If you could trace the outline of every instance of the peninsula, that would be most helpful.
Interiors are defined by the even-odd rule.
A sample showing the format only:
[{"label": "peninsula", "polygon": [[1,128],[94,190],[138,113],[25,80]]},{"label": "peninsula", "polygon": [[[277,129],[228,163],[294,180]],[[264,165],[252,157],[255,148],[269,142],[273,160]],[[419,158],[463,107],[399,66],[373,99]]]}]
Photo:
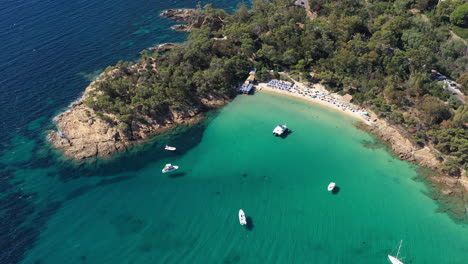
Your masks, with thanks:
[{"label": "peninsula", "polygon": [[77,159],[108,156],[181,123],[195,122],[204,111],[223,105],[235,96],[235,89],[248,75],[249,70],[256,68],[256,77],[260,82],[284,78],[277,72],[287,72],[289,77],[304,83],[320,83],[330,92],[351,97],[355,104],[372,112],[375,125],[365,128],[387,141],[399,157],[454,177],[464,177],[468,160],[468,109],[462,97],[452,96],[445,84],[455,87],[462,93],[468,89],[468,72],[466,60],[466,41],[448,28],[467,29],[466,19],[457,19],[465,10],[463,1],[451,0],[435,3],[370,1],[303,1],[299,4],[292,0],[254,0],[250,9],[242,3],[233,15],[209,5],[195,9],[168,10],[162,14],[185,24],[177,28],[190,33],[187,42],[172,47],[163,54],[144,50],[136,63],[122,62],[109,68],[87,88],[82,98],[69,109],[56,118],[58,130],[49,134],[50,141],[68,156]]}]

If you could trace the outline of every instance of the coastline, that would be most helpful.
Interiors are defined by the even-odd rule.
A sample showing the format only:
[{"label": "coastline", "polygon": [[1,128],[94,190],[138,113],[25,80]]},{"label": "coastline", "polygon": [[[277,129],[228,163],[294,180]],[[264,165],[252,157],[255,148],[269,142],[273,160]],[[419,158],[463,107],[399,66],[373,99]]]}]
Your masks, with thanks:
[{"label": "coastline", "polygon": [[[57,130],[48,131],[47,136],[48,141],[56,148],[61,150],[65,156],[79,161],[96,157],[104,158],[118,152],[127,151],[130,146],[144,142],[155,135],[163,133],[180,124],[184,125],[198,123],[203,117],[203,113],[222,106],[233,99],[230,94],[211,93],[201,96],[196,104],[180,108],[170,108],[156,115],[143,115],[132,121],[122,121],[115,114],[96,111],[85,104],[85,99],[94,98],[102,92],[95,92],[94,85],[98,83],[105,78],[115,79],[123,76],[147,72],[153,73],[158,71],[157,67],[153,60],[136,63],[127,68],[125,72],[120,69],[113,69],[108,72],[103,72],[92,82],[88,85],[83,94],[53,119]],[[195,15],[199,9],[169,9],[162,11],[160,15],[177,22],[188,32],[193,28],[199,28],[207,23],[212,27],[219,29],[224,23],[220,17],[207,19],[206,15]],[[152,48],[156,52],[163,53],[182,45],[181,43],[164,43]]]},{"label": "coastline", "polygon": [[304,96],[300,94],[283,91],[269,87],[268,87],[266,83],[259,83],[257,86],[259,92],[264,92],[277,94],[309,102],[320,106],[336,112],[340,113],[358,121],[360,121],[368,125],[372,125],[372,121],[363,117],[361,114],[344,110],[340,107],[322,100],[314,98]]}]

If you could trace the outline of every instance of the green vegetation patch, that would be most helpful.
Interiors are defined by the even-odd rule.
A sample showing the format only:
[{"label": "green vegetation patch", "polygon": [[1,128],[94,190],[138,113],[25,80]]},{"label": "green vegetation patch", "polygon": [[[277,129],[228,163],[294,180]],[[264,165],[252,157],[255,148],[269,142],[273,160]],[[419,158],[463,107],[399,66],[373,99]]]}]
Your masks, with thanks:
[{"label": "green vegetation patch", "polygon": [[457,26],[454,26],[453,29],[454,33],[458,35],[460,37],[466,40],[468,40],[468,27],[465,28]]}]

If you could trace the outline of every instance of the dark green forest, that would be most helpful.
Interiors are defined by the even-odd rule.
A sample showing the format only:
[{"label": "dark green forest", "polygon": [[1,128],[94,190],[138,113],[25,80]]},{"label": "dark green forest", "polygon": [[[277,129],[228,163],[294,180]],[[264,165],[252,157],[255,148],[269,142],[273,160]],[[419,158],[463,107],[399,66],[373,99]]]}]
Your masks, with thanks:
[{"label": "dark green forest", "polygon": [[120,62],[115,66],[108,68],[99,81],[95,82],[93,91],[86,96],[85,103],[103,119],[112,122],[112,116],[129,125],[133,120],[162,115],[172,110],[201,106],[201,99],[213,96],[233,97],[237,86],[245,79],[250,69],[255,68],[260,82],[270,78],[270,71],[288,71],[304,81],[323,83],[330,91],[353,95],[355,103],[371,109],[381,117],[402,130],[413,142],[422,146],[429,144],[440,150],[445,172],[457,176],[468,163],[468,106],[463,105],[438,82],[431,79],[431,70],[436,70],[461,84],[464,91],[468,92],[468,48],[463,38],[453,37],[451,32],[461,32],[468,28],[467,22],[468,16],[463,0],[446,0],[442,2],[428,0],[367,1],[349,0],[310,0],[309,5],[316,16],[313,20],[307,17],[304,8],[294,6],[294,0],[255,0],[250,7],[242,3],[233,15],[207,5],[195,14],[205,16],[209,22],[191,32],[185,44],[164,54],[152,53],[145,50],[137,62]]}]

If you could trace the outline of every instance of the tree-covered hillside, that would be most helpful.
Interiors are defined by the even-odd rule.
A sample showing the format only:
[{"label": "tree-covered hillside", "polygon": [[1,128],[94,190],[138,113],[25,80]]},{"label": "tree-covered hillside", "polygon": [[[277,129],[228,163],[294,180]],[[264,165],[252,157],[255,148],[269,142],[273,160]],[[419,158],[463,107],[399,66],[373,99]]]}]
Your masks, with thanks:
[{"label": "tree-covered hillside", "polygon": [[309,2],[312,11],[318,16],[312,20],[307,17],[304,9],[294,6],[294,0],[254,0],[250,9],[241,4],[235,14],[229,15],[208,5],[196,15],[206,16],[208,21],[217,21],[217,25],[207,25],[192,31],[187,42],[182,47],[161,55],[144,52],[136,65],[124,62],[108,69],[104,79],[94,85],[96,89],[85,102],[102,116],[113,115],[126,122],[142,116],[155,116],[169,110],[200,104],[200,99],[214,95],[230,96],[252,67],[256,67],[259,80],[268,78],[269,70],[287,70],[305,80],[323,82],[330,91],[352,94],[357,103],[372,109],[380,116],[405,131],[408,136],[420,145],[431,144],[446,155],[444,165],[447,172],[457,174],[468,162],[468,107],[463,105],[437,82],[431,79],[431,70],[435,69],[453,79],[459,79],[467,92],[468,66],[468,48],[463,39],[452,37],[450,30],[455,25],[461,28],[467,25],[461,0],[446,0],[442,2],[426,0],[369,1],[347,0],[313,0]]}]

